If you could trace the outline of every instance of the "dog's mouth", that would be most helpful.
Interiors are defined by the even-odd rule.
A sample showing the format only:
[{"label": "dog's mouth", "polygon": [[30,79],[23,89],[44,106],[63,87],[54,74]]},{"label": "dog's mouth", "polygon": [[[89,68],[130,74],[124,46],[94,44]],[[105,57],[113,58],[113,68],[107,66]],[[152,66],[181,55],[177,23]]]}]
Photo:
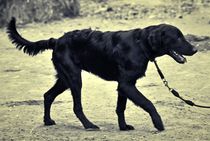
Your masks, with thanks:
[{"label": "dog's mouth", "polygon": [[169,53],[170,56],[177,62],[181,64],[183,64],[187,62],[187,60],[184,56],[173,50],[172,49]]}]

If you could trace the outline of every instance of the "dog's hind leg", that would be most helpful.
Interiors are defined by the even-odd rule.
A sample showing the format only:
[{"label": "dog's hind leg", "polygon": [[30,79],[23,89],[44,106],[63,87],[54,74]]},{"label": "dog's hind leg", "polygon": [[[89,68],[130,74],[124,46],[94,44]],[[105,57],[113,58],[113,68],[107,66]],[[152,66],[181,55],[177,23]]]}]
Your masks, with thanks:
[{"label": "dog's hind leg", "polygon": [[74,64],[69,58],[67,59],[66,57],[65,59],[61,57],[59,61],[60,63],[54,63],[59,74],[64,78],[65,82],[66,85],[70,88],[73,99],[73,110],[78,119],[79,119],[85,128],[85,129],[90,130],[98,130],[99,128],[99,127],[95,125],[91,122],[88,120],[83,111],[81,100],[81,92],[82,84],[81,73],[81,69],[75,65]]},{"label": "dog's hind leg", "polygon": [[58,78],[58,79],[52,88],[47,91],[44,95],[44,124],[47,125],[54,125],[55,123],[55,121],[51,119],[50,112],[51,106],[53,102],[56,97],[67,89],[66,85],[64,84],[60,78]]},{"label": "dog's hind leg", "polygon": [[118,122],[120,130],[134,130],[134,127],[130,125],[128,125],[126,124],[124,112],[126,108],[127,98],[128,97],[123,96],[123,94],[119,92],[118,91],[118,95],[117,106],[116,111],[118,118]]}]

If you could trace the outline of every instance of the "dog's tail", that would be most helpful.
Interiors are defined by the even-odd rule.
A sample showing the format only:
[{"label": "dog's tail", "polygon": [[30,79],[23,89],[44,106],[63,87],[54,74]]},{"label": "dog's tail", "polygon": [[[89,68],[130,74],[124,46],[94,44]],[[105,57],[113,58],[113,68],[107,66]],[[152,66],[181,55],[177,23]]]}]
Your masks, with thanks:
[{"label": "dog's tail", "polygon": [[13,44],[15,44],[17,49],[22,50],[23,50],[23,52],[33,56],[38,54],[39,53],[40,53],[47,49],[53,49],[55,45],[57,40],[52,38],[51,38],[48,40],[42,40],[34,42],[29,41],[26,39],[25,39],[17,32],[16,27],[16,20],[13,16],[7,27],[7,31],[9,39],[11,40]]}]

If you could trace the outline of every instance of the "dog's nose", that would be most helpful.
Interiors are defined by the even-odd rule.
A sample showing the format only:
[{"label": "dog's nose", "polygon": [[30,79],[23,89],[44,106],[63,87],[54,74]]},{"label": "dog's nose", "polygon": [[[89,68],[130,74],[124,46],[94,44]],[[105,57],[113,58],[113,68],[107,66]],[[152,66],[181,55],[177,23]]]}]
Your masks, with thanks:
[{"label": "dog's nose", "polygon": [[194,46],[193,50],[193,54],[194,54],[198,51]]}]

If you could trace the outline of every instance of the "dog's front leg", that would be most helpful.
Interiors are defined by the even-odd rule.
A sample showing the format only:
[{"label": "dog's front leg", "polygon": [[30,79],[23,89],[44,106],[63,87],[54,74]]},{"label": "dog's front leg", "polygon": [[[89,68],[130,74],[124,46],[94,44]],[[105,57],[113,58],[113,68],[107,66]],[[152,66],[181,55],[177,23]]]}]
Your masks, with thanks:
[{"label": "dog's front leg", "polygon": [[127,82],[120,82],[118,85],[118,91],[124,95],[125,97],[129,98],[132,102],[138,106],[139,106],[145,110],[145,111],[149,113],[152,119],[153,123],[155,127],[156,128],[160,131],[164,130],[164,127],[161,118],[153,104],[140,92],[138,90],[135,86],[135,84],[131,84]]},{"label": "dog's front leg", "polygon": [[120,130],[124,130],[122,131],[129,130],[134,130],[134,127],[131,125],[126,124],[124,113],[125,109],[126,109],[127,97],[126,97],[122,94],[119,92],[118,91],[118,95],[117,106],[116,111],[118,118],[118,122]]}]

